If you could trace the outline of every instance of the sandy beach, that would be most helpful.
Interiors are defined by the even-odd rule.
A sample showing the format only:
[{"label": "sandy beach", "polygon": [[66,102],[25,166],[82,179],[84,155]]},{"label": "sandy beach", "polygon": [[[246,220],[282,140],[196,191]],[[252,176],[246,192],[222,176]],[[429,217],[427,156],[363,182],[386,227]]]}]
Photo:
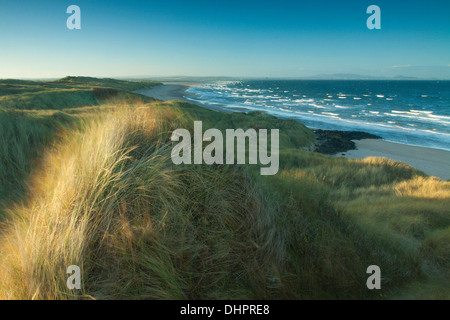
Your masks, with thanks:
[{"label": "sandy beach", "polygon": [[198,83],[163,83],[163,85],[155,86],[156,87],[141,89],[134,92],[147,96],[148,96],[164,101],[176,100],[185,101],[190,101],[185,98],[187,89],[192,86],[198,85]]},{"label": "sandy beach", "polygon": [[[443,180],[447,180],[450,179],[450,152],[448,151],[423,147],[413,146],[373,139],[364,139],[359,141],[355,139],[357,150],[351,150],[343,153],[345,157],[355,159],[355,158],[378,157],[386,157],[386,158],[406,163],[424,172],[429,175],[438,177]],[[343,154],[339,153],[338,156]]]},{"label": "sandy beach", "polygon": [[[225,112],[243,112],[248,111],[248,109],[242,108],[235,108],[231,110],[220,104],[207,104],[195,101],[195,95],[186,91],[193,86],[199,85],[199,83],[177,82],[170,82],[168,83],[163,83],[163,85],[156,86],[151,88],[141,89],[134,92],[164,101],[178,100],[193,103],[202,106],[211,110]],[[193,98],[194,100],[190,100],[189,98]]]}]

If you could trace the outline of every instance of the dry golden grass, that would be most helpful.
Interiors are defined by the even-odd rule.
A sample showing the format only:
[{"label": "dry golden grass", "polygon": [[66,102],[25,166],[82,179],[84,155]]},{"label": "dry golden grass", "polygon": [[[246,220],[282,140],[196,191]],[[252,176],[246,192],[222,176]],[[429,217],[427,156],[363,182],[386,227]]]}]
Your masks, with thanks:
[{"label": "dry golden grass", "polygon": [[[255,293],[261,298],[261,292],[251,293],[262,284],[265,291],[266,272],[270,274],[280,260],[273,257],[282,255],[282,250],[277,250],[277,241],[270,238],[270,219],[251,180],[239,169],[200,167],[174,168],[170,160],[168,134],[177,121],[177,113],[143,105],[131,108],[124,106],[112,114],[101,115],[86,123],[82,129],[66,133],[59,144],[47,154],[33,177],[27,203],[9,209],[0,248],[0,297],[10,299],[30,299],[101,298],[217,298],[233,296],[248,297]],[[66,268],[74,263],[83,269],[84,288],[80,293],[66,288]]]},{"label": "dry golden grass", "polygon": [[409,197],[425,198],[430,199],[438,199],[447,200],[450,206],[450,181],[442,181],[435,177],[426,177],[416,176],[414,179],[400,182],[395,185],[394,188],[398,196]]}]

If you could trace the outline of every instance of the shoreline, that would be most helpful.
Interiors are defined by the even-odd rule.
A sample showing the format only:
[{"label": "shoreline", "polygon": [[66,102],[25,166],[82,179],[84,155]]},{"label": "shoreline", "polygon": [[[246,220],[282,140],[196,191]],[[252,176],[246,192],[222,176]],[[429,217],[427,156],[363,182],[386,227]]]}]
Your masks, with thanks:
[{"label": "shoreline", "polygon": [[193,86],[198,85],[198,83],[163,83],[162,85],[158,85],[154,87],[150,88],[146,88],[137,90],[134,92],[142,95],[152,97],[162,101],[179,100],[189,102],[189,100],[185,98],[186,90]]},{"label": "shoreline", "polygon": [[[347,148],[347,151],[341,151],[338,146],[334,153],[326,152],[326,154],[331,154],[336,157],[344,157],[350,159],[363,159],[367,157],[383,157],[408,164],[417,169],[431,176],[435,176],[443,180],[450,180],[450,151],[419,146],[413,146],[399,143],[389,142],[363,132],[359,132],[362,136],[358,138],[353,138],[349,136],[347,131],[339,131],[341,136],[340,138],[349,145],[354,145],[356,149]],[[141,89],[134,92],[164,101],[178,100],[195,104],[215,111],[226,112],[233,112],[246,111],[247,109],[228,110],[220,105],[206,104],[195,101],[195,96],[191,96],[194,100],[185,97],[190,94],[186,92],[190,87],[198,85],[200,83],[188,82],[172,82],[147,89]],[[338,130],[320,130],[329,133],[338,132]],[[327,142],[333,144],[333,141],[328,139]]]}]

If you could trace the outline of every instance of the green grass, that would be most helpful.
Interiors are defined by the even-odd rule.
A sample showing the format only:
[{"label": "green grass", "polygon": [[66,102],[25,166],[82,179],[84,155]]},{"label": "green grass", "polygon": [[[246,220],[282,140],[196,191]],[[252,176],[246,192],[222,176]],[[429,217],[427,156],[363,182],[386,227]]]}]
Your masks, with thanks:
[{"label": "green grass", "polygon": [[[450,255],[450,217],[448,210],[450,195],[450,182],[431,177],[407,165],[384,159],[351,160],[327,156],[308,151],[314,141],[314,133],[297,121],[279,119],[260,112],[242,113],[221,113],[183,102],[160,102],[131,93],[136,89],[156,84],[78,77],[68,77],[60,80],[40,83],[14,80],[0,81],[0,133],[0,213],[2,217],[0,249],[0,297],[10,299],[51,299],[82,298],[108,299],[347,299],[448,299]],[[171,148],[170,133],[177,128],[193,129],[193,120],[203,120],[203,128],[280,129],[280,172],[274,176],[259,176],[259,166],[230,165],[173,165],[170,159]],[[73,263],[83,269],[83,289],[79,292],[67,290],[65,268]],[[374,263],[382,270],[382,291],[371,291],[366,288],[366,268]]]},{"label": "green grass", "polygon": [[[26,188],[27,179],[38,158],[42,158],[46,148],[52,141],[58,139],[58,135],[62,130],[74,127],[85,114],[98,113],[101,109],[100,104],[113,100],[125,101],[129,99],[147,101],[155,100],[135,95],[132,91],[146,87],[150,87],[160,84],[156,82],[135,82],[84,77],[67,77],[59,80],[46,82],[41,81],[9,80],[0,80],[0,182],[0,199],[22,199]],[[0,215],[1,217],[4,206],[0,205]],[[94,110],[86,106],[94,106]]]}]

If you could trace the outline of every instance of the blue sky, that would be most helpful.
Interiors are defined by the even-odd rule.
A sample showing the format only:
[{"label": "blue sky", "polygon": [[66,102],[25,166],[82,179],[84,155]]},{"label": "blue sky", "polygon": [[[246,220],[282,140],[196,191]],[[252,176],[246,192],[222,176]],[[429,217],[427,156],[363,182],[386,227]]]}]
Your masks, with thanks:
[{"label": "blue sky", "polygon": [[[260,1],[233,0],[223,1],[178,1],[174,0],[142,1],[125,0],[92,1],[78,0],[64,1],[0,0],[0,78],[62,77],[68,75],[83,75],[104,77],[125,76],[155,76],[162,75],[280,77],[299,77],[327,73],[354,73],[378,76],[405,76],[450,78],[450,0],[406,1],[365,0],[341,1],[294,0]],[[67,7],[74,4],[81,8],[81,30],[70,30],[66,28]],[[381,8],[381,30],[370,30],[366,27],[367,7],[374,4]]]}]

